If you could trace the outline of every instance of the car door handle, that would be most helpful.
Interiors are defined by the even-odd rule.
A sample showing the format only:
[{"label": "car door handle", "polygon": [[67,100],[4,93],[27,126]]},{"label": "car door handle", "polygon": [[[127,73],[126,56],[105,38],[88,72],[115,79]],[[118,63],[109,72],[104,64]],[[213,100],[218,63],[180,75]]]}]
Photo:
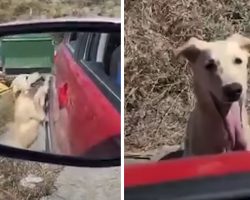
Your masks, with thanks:
[{"label": "car door handle", "polygon": [[69,84],[65,83],[60,87],[59,86],[58,92],[58,96],[59,108],[62,109],[66,107],[68,103],[68,85]]}]

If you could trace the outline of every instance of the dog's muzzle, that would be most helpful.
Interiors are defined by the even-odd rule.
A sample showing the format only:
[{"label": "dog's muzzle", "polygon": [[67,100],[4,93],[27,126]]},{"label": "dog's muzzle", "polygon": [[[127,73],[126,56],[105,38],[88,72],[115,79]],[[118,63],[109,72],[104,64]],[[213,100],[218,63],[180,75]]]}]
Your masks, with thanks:
[{"label": "dog's muzzle", "polygon": [[230,83],[232,84],[228,84],[224,86],[223,85],[222,91],[223,89],[223,94],[225,98],[226,101],[231,102],[237,101],[239,100],[242,93],[242,91],[243,89],[241,84],[237,83]]},{"label": "dog's muzzle", "polygon": [[31,84],[31,87],[35,87],[40,85],[44,83],[45,80],[44,77],[40,77],[40,78],[36,80],[36,81]]}]

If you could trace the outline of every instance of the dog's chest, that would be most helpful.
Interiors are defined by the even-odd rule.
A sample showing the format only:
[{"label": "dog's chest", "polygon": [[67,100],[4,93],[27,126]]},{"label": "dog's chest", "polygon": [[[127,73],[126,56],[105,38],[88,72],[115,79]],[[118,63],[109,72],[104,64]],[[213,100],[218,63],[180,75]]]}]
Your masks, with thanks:
[{"label": "dog's chest", "polygon": [[230,147],[230,143],[228,135],[228,134],[223,124],[222,120],[218,117],[214,116],[214,118],[211,118],[203,116],[203,119],[199,114],[195,113],[193,117],[193,120],[189,122],[189,126],[191,126],[192,127],[188,129],[192,133],[188,133],[190,138],[190,142],[189,146],[192,153],[197,154],[218,153],[223,152]]},{"label": "dog's chest", "polygon": [[32,118],[32,113],[34,113],[35,107],[34,102],[29,98],[25,97],[21,97],[17,99],[15,103],[15,112],[14,114],[15,120],[20,121],[26,121],[30,119],[31,116]]}]

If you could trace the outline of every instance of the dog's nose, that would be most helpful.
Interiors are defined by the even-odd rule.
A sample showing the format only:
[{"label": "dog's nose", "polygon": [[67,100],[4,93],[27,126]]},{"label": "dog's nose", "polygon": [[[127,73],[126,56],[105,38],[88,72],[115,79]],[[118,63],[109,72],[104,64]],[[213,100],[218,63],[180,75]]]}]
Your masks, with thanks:
[{"label": "dog's nose", "polygon": [[230,84],[226,84],[228,85],[223,86],[223,92],[228,101],[235,101],[239,99],[242,92],[242,85],[238,83],[232,83]]}]

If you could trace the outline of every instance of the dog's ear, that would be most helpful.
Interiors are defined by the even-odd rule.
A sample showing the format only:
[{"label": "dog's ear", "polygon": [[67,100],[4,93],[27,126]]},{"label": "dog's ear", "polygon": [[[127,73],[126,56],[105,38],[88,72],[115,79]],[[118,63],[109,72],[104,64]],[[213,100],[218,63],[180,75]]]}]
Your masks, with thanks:
[{"label": "dog's ear", "polygon": [[177,56],[177,57],[181,55],[185,57],[187,59],[192,63],[194,63],[200,54],[203,50],[207,49],[208,45],[208,42],[201,40],[198,39],[194,37],[192,37],[183,45],[178,48],[174,51],[175,56]]},{"label": "dog's ear", "polygon": [[227,38],[228,41],[233,41],[237,42],[240,46],[242,48],[246,50],[250,53],[250,39],[238,33],[236,33]]}]

